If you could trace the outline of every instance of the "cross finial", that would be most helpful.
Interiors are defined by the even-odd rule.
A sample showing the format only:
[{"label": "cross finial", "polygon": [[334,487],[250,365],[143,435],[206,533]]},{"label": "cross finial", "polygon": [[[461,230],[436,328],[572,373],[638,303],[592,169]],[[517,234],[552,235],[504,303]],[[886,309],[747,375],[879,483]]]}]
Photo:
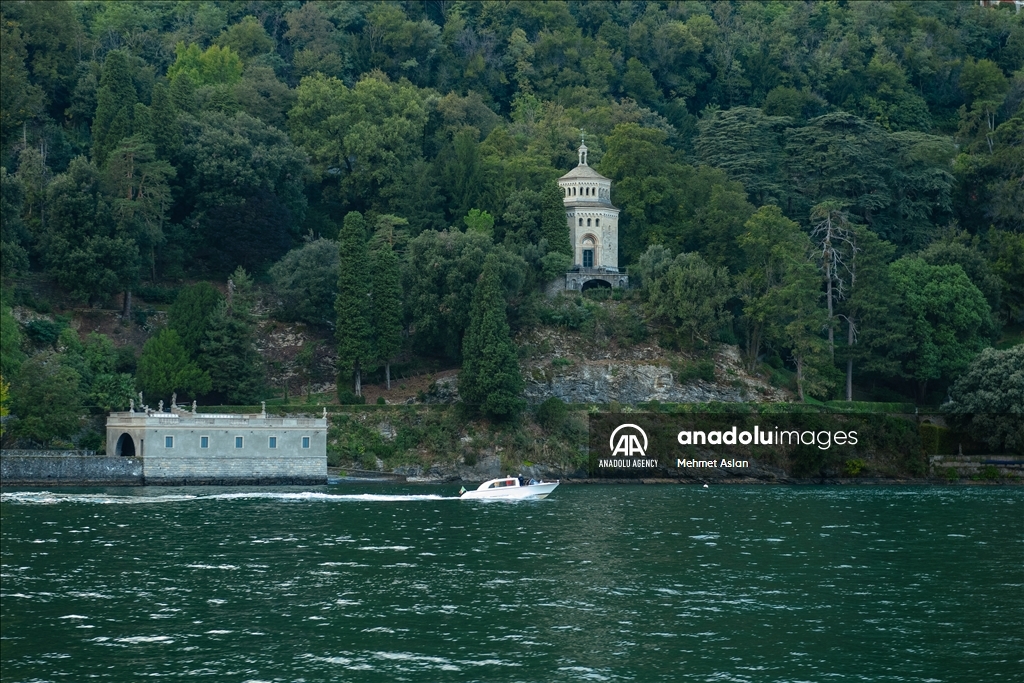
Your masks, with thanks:
[{"label": "cross finial", "polygon": [[585,144],[585,132],[583,128],[581,128],[581,144],[578,150],[579,160],[579,165],[583,166],[587,166],[587,155],[588,149]]}]

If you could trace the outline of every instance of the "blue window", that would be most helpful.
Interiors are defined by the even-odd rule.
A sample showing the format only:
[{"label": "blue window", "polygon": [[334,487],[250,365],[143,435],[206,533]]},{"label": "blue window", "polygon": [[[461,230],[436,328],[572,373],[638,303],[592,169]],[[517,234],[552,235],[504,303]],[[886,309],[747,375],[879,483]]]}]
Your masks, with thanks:
[{"label": "blue window", "polygon": [[207,436],[201,436],[200,439],[200,447],[201,449],[205,449],[209,448],[209,437]]},{"label": "blue window", "polygon": [[593,268],[594,254],[593,250],[589,249],[585,249],[583,252],[583,266],[586,268]]},{"label": "blue window", "polygon": [[269,439],[269,448],[272,449],[276,449],[277,447],[277,437],[275,436],[270,436]]},{"label": "blue window", "polygon": [[303,436],[301,440],[302,448],[306,449],[310,448],[310,437],[306,436]]},{"label": "blue window", "polygon": [[235,449],[239,449],[243,448],[243,437],[241,436],[236,436],[235,439]]},{"label": "blue window", "polygon": [[165,448],[173,448],[174,437],[172,436],[165,436]]}]

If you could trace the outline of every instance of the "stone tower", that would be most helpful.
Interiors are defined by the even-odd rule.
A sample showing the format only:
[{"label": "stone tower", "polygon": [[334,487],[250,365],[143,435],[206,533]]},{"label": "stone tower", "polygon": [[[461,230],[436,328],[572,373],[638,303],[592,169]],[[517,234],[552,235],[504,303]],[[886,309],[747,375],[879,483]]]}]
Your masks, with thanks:
[{"label": "stone tower", "polygon": [[578,151],[579,159],[578,166],[557,180],[563,192],[563,200],[573,252],[573,268],[566,274],[565,289],[577,291],[594,287],[627,287],[629,278],[618,269],[618,210],[610,202],[611,180],[603,176],[590,167],[587,162],[588,149],[582,141]]}]

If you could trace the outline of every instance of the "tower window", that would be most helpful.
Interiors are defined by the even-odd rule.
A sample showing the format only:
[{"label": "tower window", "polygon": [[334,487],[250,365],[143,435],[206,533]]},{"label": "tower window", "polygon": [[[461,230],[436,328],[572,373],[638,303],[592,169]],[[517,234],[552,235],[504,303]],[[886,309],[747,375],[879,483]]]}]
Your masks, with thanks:
[{"label": "tower window", "polygon": [[583,219],[581,218],[579,218],[579,226],[582,227],[583,225]]},{"label": "tower window", "polygon": [[595,220],[595,226],[599,227],[600,225],[600,219],[598,218],[596,219]]},{"label": "tower window", "polygon": [[591,220],[589,217],[587,220],[587,226],[589,227],[591,224]]}]

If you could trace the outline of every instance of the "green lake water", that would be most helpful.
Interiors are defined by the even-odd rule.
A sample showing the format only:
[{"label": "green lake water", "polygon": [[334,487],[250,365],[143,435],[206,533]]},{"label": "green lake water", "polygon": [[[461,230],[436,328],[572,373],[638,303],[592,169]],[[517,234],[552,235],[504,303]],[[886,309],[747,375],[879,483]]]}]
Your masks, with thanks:
[{"label": "green lake water", "polygon": [[560,486],[547,501],[484,504],[453,499],[458,486],[344,485],[309,489],[281,488],[98,489],[52,492],[4,490],[0,499],[0,671],[4,683],[55,681],[363,682],[368,681],[1024,681],[1024,487],[790,487]]}]

